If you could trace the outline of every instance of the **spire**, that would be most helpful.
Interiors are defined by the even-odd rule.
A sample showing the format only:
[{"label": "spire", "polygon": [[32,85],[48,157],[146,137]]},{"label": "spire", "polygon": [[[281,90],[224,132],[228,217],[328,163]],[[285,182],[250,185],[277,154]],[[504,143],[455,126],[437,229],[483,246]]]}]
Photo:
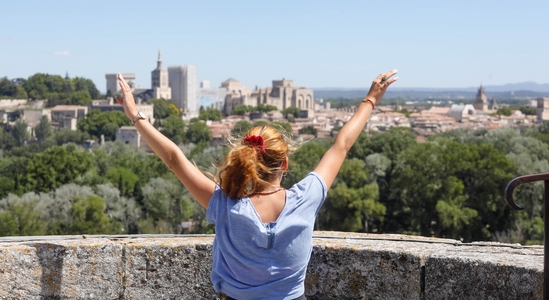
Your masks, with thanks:
[{"label": "spire", "polygon": [[157,70],[161,70],[162,68],[161,52],[159,49],[158,53],[157,68]]}]

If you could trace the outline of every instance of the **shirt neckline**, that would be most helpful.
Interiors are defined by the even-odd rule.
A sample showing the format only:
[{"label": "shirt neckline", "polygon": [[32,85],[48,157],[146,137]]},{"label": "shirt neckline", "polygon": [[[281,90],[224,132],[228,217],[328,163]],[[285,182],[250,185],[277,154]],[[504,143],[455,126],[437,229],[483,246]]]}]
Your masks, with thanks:
[{"label": "shirt neckline", "polygon": [[251,206],[254,213],[257,217],[257,221],[264,226],[272,224],[278,224],[280,221],[287,208],[288,204],[288,194],[286,189],[282,189],[284,190],[285,203],[283,208],[277,219],[273,222],[270,222],[264,223],[261,218],[249,196],[245,196],[246,201],[248,201]]}]

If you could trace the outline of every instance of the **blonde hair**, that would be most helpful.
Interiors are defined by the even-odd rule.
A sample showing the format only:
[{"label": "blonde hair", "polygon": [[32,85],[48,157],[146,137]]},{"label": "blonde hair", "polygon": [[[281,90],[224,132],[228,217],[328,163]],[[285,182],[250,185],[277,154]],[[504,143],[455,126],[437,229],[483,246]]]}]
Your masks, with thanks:
[{"label": "blonde hair", "polygon": [[[287,158],[295,149],[290,138],[273,127],[266,125],[251,128],[244,136],[235,140],[229,144],[230,150],[226,157],[218,166],[218,182],[221,189],[230,197],[236,199],[251,195],[257,192],[260,192],[273,185],[271,182],[283,171],[283,164]],[[259,144],[258,140],[263,141]]]}]

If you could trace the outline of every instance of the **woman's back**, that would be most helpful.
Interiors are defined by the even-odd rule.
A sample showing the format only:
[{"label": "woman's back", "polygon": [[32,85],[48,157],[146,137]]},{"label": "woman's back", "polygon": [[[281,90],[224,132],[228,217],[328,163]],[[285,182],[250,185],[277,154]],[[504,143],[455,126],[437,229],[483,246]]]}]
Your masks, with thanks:
[{"label": "woman's back", "polygon": [[311,241],[316,215],[326,196],[327,188],[322,179],[317,173],[312,173],[287,191],[285,205],[275,222],[262,222],[261,218],[249,197],[238,199],[231,199],[218,188],[210,201],[207,213],[207,219],[216,225],[216,236],[214,244],[214,264],[211,278],[216,290],[221,290],[235,298],[256,299],[295,299],[304,293],[303,284],[312,246]]}]

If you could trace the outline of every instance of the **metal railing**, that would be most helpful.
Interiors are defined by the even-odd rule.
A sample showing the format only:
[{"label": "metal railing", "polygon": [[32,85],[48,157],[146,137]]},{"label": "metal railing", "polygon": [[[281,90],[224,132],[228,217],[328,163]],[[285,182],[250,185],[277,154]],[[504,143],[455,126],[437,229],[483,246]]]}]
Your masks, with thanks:
[{"label": "metal railing", "polygon": [[540,174],[528,175],[517,177],[510,181],[505,189],[505,199],[510,207],[515,210],[521,210],[525,207],[516,203],[515,204],[513,197],[513,192],[515,188],[522,184],[539,181],[544,181],[544,246],[544,258],[543,293],[543,300],[549,300],[549,292],[548,288],[549,280],[549,238],[548,240],[549,232],[549,204],[547,203],[549,200],[549,173],[542,173]]}]

